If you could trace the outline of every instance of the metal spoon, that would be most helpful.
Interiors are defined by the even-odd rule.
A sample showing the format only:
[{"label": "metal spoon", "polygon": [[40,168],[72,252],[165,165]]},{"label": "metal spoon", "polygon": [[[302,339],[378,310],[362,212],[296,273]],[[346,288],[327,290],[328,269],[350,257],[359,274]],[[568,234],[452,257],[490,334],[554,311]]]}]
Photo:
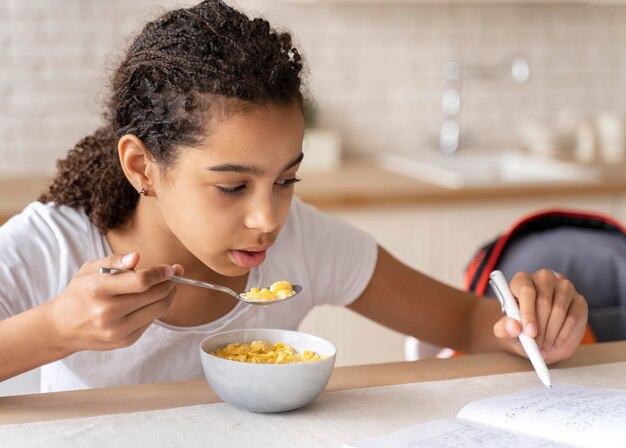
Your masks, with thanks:
[{"label": "metal spoon", "polygon": [[[294,292],[292,296],[268,300],[255,300],[244,297],[227,287],[210,283],[186,278],[178,276],[173,276],[168,279],[173,282],[201,287],[219,291],[228,294],[241,301],[254,305],[267,306],[290,299],[294,297],[301,292],[302,288],[300,285],[292,285]],[[100,273],[113,274],[128,272],[135,272],[134,270],[121,268],[103,268],[98,269]]]}]

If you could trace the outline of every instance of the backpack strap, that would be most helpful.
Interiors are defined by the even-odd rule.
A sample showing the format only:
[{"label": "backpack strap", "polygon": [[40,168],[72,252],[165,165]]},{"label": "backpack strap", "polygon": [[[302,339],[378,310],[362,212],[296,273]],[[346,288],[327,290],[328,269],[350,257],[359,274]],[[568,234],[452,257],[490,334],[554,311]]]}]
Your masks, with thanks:
[{"label": "backpack strap", "polygon": [[626,235],[626,229],[617,221],[611,217],[602,214],[563,209],[550,209],[528,215],[517,222],[506,232],[500,235],[479,249],[466,270],[465,279],[465,289],[477,295],[484,295],[489,281],[489,275],[496,267],[503,254],[512,242],[529,233],[565,226],[597,229]]}]

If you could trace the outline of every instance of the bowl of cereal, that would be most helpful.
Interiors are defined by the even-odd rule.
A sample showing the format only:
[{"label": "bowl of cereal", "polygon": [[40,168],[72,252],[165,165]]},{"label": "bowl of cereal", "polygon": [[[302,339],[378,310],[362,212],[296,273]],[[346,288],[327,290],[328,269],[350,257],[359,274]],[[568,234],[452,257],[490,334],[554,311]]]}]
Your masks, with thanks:
[{"label": "bowl of cereal", "polygon": [[253,412],[271,413],[288,411],[299,408],[313,401],[325,388],[333,371],[336,355],[336,349],[333,344],[320,337],[296,331],[276,329],[241,329],[219,333],[205,338],[200,345],[200,356],[205,376],[211,388],[223,401]]}]

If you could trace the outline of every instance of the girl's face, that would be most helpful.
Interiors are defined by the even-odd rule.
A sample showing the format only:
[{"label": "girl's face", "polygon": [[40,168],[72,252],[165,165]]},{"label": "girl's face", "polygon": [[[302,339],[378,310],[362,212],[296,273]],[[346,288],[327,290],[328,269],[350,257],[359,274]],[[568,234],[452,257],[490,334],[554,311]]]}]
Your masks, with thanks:
[{"label": "girl's face", "polygon": [[210,134],[200,148],[181,148],[178,159],[164,177],[156,176],[155,188],[157,207],[174,243],[178,240],[191,254],[215,272],[229,276],[241,276],[264,261],[267,249],[274,243],[286,219],[292,198],[296,176],[302,157],[302,144],[304,129],[303,115],[299,104],[281,105],[270,103],[220,119],[211,120]]}]

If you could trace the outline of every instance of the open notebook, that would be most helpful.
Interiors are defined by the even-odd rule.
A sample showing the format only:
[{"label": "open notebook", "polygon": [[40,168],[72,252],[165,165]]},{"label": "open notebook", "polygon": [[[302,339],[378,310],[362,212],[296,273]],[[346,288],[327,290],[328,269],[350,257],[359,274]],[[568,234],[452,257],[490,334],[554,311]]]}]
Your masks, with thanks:
[{"label": "open notebook", "polygon": [[343,446],[347,448],[369,448],[392,447],[396,448],[479,447],[555,447],[568,446],[591,447],[626,447],[626,390],[582,387],[565,384],[556,384],[551,391],[543,386],[523,390],[519,392],[475,401],[463,407],[455,419],[442,419],[411,427],[376,438]]}]

